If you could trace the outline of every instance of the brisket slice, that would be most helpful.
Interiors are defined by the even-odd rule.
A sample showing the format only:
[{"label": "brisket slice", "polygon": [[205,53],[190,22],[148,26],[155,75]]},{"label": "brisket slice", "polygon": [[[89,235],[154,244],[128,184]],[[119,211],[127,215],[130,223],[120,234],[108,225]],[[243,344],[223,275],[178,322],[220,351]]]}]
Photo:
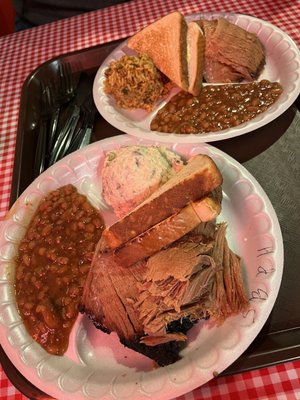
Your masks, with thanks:
[{"label": "brisket slice", "polygon": [[215,237],[215,245],[212,254],[212,256],[216,264],[216,270],[217,270],[212,292],[212,302],[208,310],[208,314],[215,320],[217,324],[221,324],[226,318],[234,314],[240,313],[248,308],[249,302],[243,282],[241,270],[241,259],[229,247],[225,236],[227,227],[225,223],[222,223],[218,225]]},{"label": "brisket slice", "polygon": [[[202,235],[195,235],[189,234],[166,249],[161,251],[148,259],[143,281],[138,284],[139,294],[139,300],[136,306],[139,320],[142,322],[144,331],[150,338],[143,338],[143,341],[149,343],[153,340],[151,337],[160,337],[166,341],[168,336],[167,329],[169,323],[187,317],[192,321],[196,321],[207,316],[205,311],[208,306],[207,302],[213,285],[215,270],[214,260],[207,253],[213,249],[213,242],[207,242]],[[182,336],[176,340],[183,340]]]},{"label": "brisket slice", "polygon": [[204,76],[207,82],[216,82],[220,83],[235,82],[243,80],[251,81],[259,75],[265,63],[265,57],[263,45],[255,34],[246,31],[238,26],[231,23],[223,18],[211,21],[203,20],[197,21],[204,31],[205,37],[205,67]]},{"label": "brisket slice", "polygon": [[111,253],[102,253],[96,250],[90,271],[86,281],[80,307],[81,311],[84,311],[93,321],[97,327],[106,332],[117,332],[120,337],[129,340],[134,340],[137,336],[143,335],[143,327],[137,318],[133,305],[137,300],[137,278],[140,270],[144,268],[144,264],[136,265],[136,276],[132,274],[130,269],[122,268],[119,264],[115,263]]},{"label": "brisket slice", "polygon": [[[133,307],[137,300],[138,295],[137,288],[137,284],[145,270],[145,263],[139,263],[132,267],[122,268],[119,264],[115,263],[111,253],[103,253],[96,251],[91,268],[86,282],[82,299],[79,308],[80,312],[85,313],[92,321],[96,327],[106,333],[116,332],[122,344],[149,357],[155,361],[161,366],[167,365],[175,362],[180,358],[179,353],[184,344],[183,341],[171,340],[169,338],[166,344],[162,339],[161,344],[153,346],[148,346],[139,340],[144,334],[142,325],[137,318],[136,310]],[[187,329],[187,323],[183,324],[178,322],[177,328],[180,333],[186,333]],[[174,328],[172,334],[176,333]]]}]

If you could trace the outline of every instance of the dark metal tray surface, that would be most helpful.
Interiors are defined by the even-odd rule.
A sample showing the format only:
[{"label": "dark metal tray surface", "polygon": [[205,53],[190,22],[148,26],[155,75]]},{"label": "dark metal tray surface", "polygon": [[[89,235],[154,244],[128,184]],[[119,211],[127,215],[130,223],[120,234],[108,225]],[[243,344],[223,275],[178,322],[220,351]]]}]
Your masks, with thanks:
[{"label": "dark metal tray surface", "polygon": [[[34,104],[41,101],[39,88],[42,81],[56,76],[60,63],[67,63],[71,65],[73,73],[77,75],[83,72],[94,76],[102,62],[121,41],[111,43],[64,55],[49,61],[37,68],[26,80],[23,86],[20,108],[10,203],[11,206],[18,197],[35,178],[34,169],[34,163],[39,131],[38,126],[38,118],[33,112]],[[300,309],[296,300],[300,292],[300,281],[296,271],[295,265],[285,265],[283,280],[279,295],[272,312],[259,335],[239,359],[228,368],[222,375],[226,375],[271,365],[300,358]],[[253,132],[238,137],[217,142],[212,142],[214,146],[222,150],[242,163],[249,161],[265,151],[273,145],[286,133],[297,113],[297,108],[293,106],[272,122]],[[0,347],[0,361],[8,377],[19,390],[31,399],[50,398],[26,380],[14,366]],[[97,113],[91,142],[124,133],[109,124]],[[289,263],[297,262],[297,251],[294,247],[288,258]],[[271,199],[276,210],[276,199]]]}]

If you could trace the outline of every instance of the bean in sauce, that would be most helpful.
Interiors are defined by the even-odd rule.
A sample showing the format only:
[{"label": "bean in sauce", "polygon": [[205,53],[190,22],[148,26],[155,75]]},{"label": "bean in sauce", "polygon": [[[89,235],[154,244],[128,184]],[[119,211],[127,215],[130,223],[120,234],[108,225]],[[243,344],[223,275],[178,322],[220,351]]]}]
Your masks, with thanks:
[{"label": "bean in sauce", "polygon": [[277,82],[271,82],[267,80],[263,80],[258,82],[236,84],[210,85],[204,86],[199,96],[195,97],[188,93],[183,91],[174,96],[156,115],[152,121],[150,126],[151,130],[160,132],[186,134],[215,132],[237,126],[252,119],[269,108],[278,98],[283,91],[281,85]]},{"label": "bean in sauce", "polygon": [[78,314],[78,306],[95,248],[104,228],[104,224],[100,213],[90,204],[85,196],[78,193],[75,187],[71,185],[67,185],[49,193],[40,203],[19,246],[16,266],[15,287],[17,305],[25,326],[30,335],[50,354],[61,355],[67,350],[70,332]]}]

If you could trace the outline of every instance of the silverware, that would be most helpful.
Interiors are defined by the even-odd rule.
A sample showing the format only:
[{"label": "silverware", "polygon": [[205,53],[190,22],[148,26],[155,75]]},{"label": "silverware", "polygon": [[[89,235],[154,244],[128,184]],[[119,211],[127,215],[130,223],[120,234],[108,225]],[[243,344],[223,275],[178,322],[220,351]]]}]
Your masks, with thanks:
[{"label": "silverware", "polygon": [[[34,172],[35,176],[40,175],[44,170],[48,166],[55,162],[56,157],[52,159],[53,147],[56,144],[58,123],[62,106],[71,100],[74,96],[75,84],[72,75],[71,67],[69,63],[63,63],[58,65],[58,79],[47,80],[40,82],[41,97],[40,108],[40,128],[38,133],[36,153],[35,155]],[[59,156],[60,152],[58,152],[57,157]]]},{"label": "silverware", "polygon": [[[84,116],[88,114],[88,109],[84,106],[85,102],[89,103],[92,98],[92,94],[93,78],[84,73],[80,77],[76,90],[75,97],[69,104],[62,117],[63,121],[51,152],[49,160],[49,166],[53,164],[70,152],[69,149],[75,149],[74,143],[80,144],[82,140],[78,141],[78,137],[82,139],[83,134],[81,130],[87,131],[88,127],[91,127],[91,122],[89,119],[88,126]],[[87,139],[89,135],[86,133]]]}]

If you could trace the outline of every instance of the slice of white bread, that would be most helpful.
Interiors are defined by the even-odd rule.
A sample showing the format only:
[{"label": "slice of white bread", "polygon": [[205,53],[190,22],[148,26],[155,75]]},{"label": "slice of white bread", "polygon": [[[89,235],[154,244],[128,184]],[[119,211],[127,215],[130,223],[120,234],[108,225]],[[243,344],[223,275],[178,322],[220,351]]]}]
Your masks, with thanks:
[{"label": "slice of white bread", "polygon": [[195,96],[199,95],[202,86],[203,76],[204,61],[205,39],[201,27],[196,22],[192,21],[193,22],[188,23],[187,43],[188,65],[188,75],[189,85],[188,92]]},{"label": "slice of white bread", "polygon": [[170,79],[174,83],[182,89],[189,92],[195,96],[199,94],[202,86],[203,75],[204,53],[205,39],[200,25],[193,21],[187,24],[181,12],[175,11],[154,22],[143,29],[128,40],[128,47],[141,54],[145,54],[151,57],[156,67]]},{"label": "slice of white bread", "polygon": [[157,224],[141,234],[126,243],[114,251],[114,260],[124,267],[127,267],[156,253],[180,238],[198,226],[202,222],[206,222],[214,220],[219,214],[221,210],[221,206],[217,199],[207,196],[196,202],[191,202],[177,213]]},{"label": "slice of white bread", "polygon": [[181,88],[186,91],[188,90],[188,77],[187,54],[187,44],[186,40],[187,34],[187,24],[181,12],[175,11],[154,22],[143,29],[128,40],[128,47],[134,50],[138,53],[145,54],[151,57],[156,67],[172,81]]},{"label": "slice of white bread", "polygon": [[207,195],[222,184],[223,178],[218,168],[215,163],[209,156],[202,154],[198,154],[191,158],[183,168],[130,213],[109,227],[105,229],[100,240],[99,245],[101,251],[118,248],[133,238],[139,235],[158,223],[178,212],[189,203],[193,201],[198,200]]}]

